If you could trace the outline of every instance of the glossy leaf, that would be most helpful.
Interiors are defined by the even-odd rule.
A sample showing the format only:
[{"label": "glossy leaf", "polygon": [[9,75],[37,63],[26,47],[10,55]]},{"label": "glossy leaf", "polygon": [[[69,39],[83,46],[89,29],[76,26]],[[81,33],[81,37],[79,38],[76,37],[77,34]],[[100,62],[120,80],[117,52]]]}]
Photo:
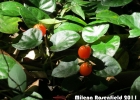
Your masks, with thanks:
[{"label": "glossy leaf", "polygon": [[74,13],[80,16],[85,20],[85,15],[80,5],[76,2],[74,1],[76,0],[72,1],[71,6],[72,6],[71,9]]},{"label": "glossy leaf", "polygon": [[140,76],[137,78],[136,78],[131,87],[130,91],[130,95],[134,95],[135,100],[139,100],[140,98],[140,94],[139,96],[140,92],[140,87],[139,89],[140,85],[139,82],[140,84]]},{"label": "glossy leaf", "polygon": [[11,1],[7,1],[5,2],[1,2],[0,5],[0,14],[7,16],[15,16],[13,17],[18,16],[20,15],[19,12],[19,11],[21,7],[22,9],[23,5],[17,2]]},{"label": "glossy leaf", "polygon": [[115,7],[127,5],[129,3],[133,1],[131,0],[101,0],[101,4],[105,6]]},{"label": "glossy leaf", "polygon": [[26,83],[27,79],[26,81],[26,75],[21,65],[17,64],[16,63],[10,71],[9,74],[10,77],[8,77],[8,83],[9,87],[16,89],[20,91],[24,92],[24,91],[26,88]]},{"label": "glossy leaf", "polygon": [[9,55],[5,52],[1,50],[0,51],[0,63],[1,61],[0,66],[0,71],[1,75],[0,73],[0,79],[7,79],[8,77],[8,73],[11,69],[12,67],[13,69],[13,65],[14,67],[17,63],[16,60],[15,60]]},{"label": "glossy leaf", "polygon": [[50,40],[53,44],[54,45],[50,47],[50,50],[56,52],[62,51],[66,49],[67,49],[72,46],[80,39],[80,35],[74,31],[66,30],[62,31],[60,31],[56,33],[51,36]]},{"label": "glossy leaf", "polygon": [[82,37],[84,40],[84,41],[88,43],[92,43],[97,40],[104,35],[107,31],[109,27],[109,24],[104,24],[100,25],[90,26],[85,27],[82,31]]},{"label": "glossy leaf", "polygon": [[61,24],[58,28],[54,30],[55,33],[63,30],[70,30],[78,32],[82,30],[83,28],[83,27],[77,24],[72,23],[68,22],[65,22]]},{"label": "glossy leaf", "polygon": [[133,30],[131,30],[129,31],[130,35],[129,34],[129,38],[132,38],[140,36],[140,32],[139,34],[140,28],[140,24],[139,26],[140,20],[139,22],[140,13],[137,13],[135,12],[131,15],[121,15],[119,18],[119,23],[127,26]]},{"label": "glossy leaf", "polygon": [[12,46],[19,50],[24,50],[33,48],[41,44],[42,42],[42,33],[39,29],[33,28],[31,28],[29,29],[23,33],[23,34],[21,38],[18,43],[14,44],[12,44]]},{"label": "glossy leaf", "polygon": [[132,38],[140,36],[140,29],[136,28],[129,31],[129,34],[130,32],[129,38]]},{"label": "glossy leaf", "polygon": [[[34,92],[31,94],[31,96],[29,96],[20,100],[39,100],[39,99],[42,99],[42,96],[38,93],[37,92]],[[34,96],[34,97],[31,97],[31,96]],[[36,97],[36,98],[33,98]],[[39,98],[37,99],[37,98]]]},{"label": "glossy leaf", "polygon": [[28,0],[35,5],[37,7],[45,11],[50,13],[54,12],[54,11],[56,7],[56,1],[54,0]]},{"label": "glossy leaf", "polygon": [[13,17],[5,16],[0,15],[0,32],[8,34],[13,34],[19,31],[18,26],[18,22],[22,21],[21,20],[21,19],[17,17]]},{"label": "glossy leaf", "polygon": [[70,15],[66,15],[65,17],[64,15],[64,19],[68,20],[69,22],[69,20],[83,25],[86,26],[88,24],[79,18],[75,16]]},{"label": "glossy leaf", "polygon": [[38,21],[46,18],[49,18],[48,14],[47,14],[39,9],[34,7],[32,7],[24,8],[26,7],[20,9],[20,14],[24,21],[26,25],[30,28],[31,28],[36,24],[40,22]]},{"label": "glossy leaf", "polygon": [[65,62],[61,61],[58,66],[54,68],[52,72],[52,76],[55,77],[62,78],[71,76],[77,73],[78,73],[79,69],[78,62],[77,58],[75,61]]},{"label": "glossy leaf", "polygon": [[122,15],[120,16],[119,17],[119,21],[118,19],[119,23],[119,24],[128,26],[128,27],[132,28],[136,28],[136,26],[134,24],[134,20],[132,16],[128,15]]},{"label": "glossy leaf", "polygon": [[138,28],[140,29],[140,23],[139,25],[140,21],[139,19],[140,17],[140,13],[134,12],[131,16],[133,17],[134,21],[134,25]]},{"label": "glossy leaf", "polygon": [[122,70],[118,62],[112,57],[104,54],[97,53],[93,55],[95,56],[95,57],[99,59],[104,63],[106,67],[102,70],[96,72],[97,77],[98,76],[105,77],[114,76],[120,73]]},{"label": "glossy leaf", "polygon": [[[119,36],[106,36],[102,37],[99,41],[98,39],[97,43],[95,42],[91,47],[94,52],[96,52],[108,55],[110,56],[114,56],[114,55],[118,49],[120,44],[120,40]],[[94,53],[93,54],[94,56]]]},{"label": "glossy leaf", "polygon": [[104,11],[100,11],[100,12],[96,14],[96,17],[102,20],[115,24],[119,24],[118,19],[119,15],[116,13],[109,10],[102,10]]}]

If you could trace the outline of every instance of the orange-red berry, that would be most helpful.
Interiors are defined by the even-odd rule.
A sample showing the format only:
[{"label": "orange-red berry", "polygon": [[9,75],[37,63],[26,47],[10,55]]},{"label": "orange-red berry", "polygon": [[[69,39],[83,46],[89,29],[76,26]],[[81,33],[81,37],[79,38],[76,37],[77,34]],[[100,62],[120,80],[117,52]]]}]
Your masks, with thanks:
[{"label": "orange-red berry", "polygon": [[85,59],[89,58],[91,53],[91,49],[90,46],[86,45],[81,46],[78,50],[78,54],[81,59]]},{"label": "orange-red berry", "polygon": [[42,32],[43,37],[46,33],[46,27],[42,24],[36,24],[36,26],[35,24],[33,28],[36,28],[41,30]]},{"label": "orange-red berry", "polygon": [[87,62],[83,62],[85,63],[81,64],[80,69],[80,74],[83,76],[89,76],[87,75],[91,74],[92,70],[92,65]]}]

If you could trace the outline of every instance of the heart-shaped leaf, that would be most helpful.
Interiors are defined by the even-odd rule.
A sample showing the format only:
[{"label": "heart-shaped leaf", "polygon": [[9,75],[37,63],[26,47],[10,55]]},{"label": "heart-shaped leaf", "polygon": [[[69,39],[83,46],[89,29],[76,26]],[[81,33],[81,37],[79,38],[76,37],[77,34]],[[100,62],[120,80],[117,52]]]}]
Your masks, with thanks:
[{"label": "heart-shaped leaf", "polygon": [[120,73],[122,70],[118,62],[112,57],[104,54],[98,53],[94,54],[95,57],[99,59],[103,62],[104,62],[104,63],[106,67],[102,70],[96,72],[97,77],[98,76],[105,77],[114,76]]},{"label": "heart-shaped leaf", "polygon": [[[96,42],[90,47],[92,48],[94,52],[96,52],[104,54],[111,56],[115,56],[114,55],[118,49],[120,44],[120,40],[119,36],[105,36],[101,38],[101,39],[97,41],[97,44]],[[93,54],[94,56],[94,53]]]},{"label": "heart-shaped leaf", "polygon": [[0,32],[8,34],[13,34],[19,31],[18,26],[18,22],[22,21],[21,20],[21,19],[17,17],[13,17],[5,16],[0,15]]},{"label": "heart-shaped leaf", "polygon": [[45,11],[50,13],[54,12],[54,11],[56,7],[56,1],[54,0],[29,0],[29,1],[39,8]]},{"label": "heart-shaped leaf", "polygon": [[109,27],[109,24],[103,24],[101,25],[89,26],[85,27],[82,31],[82,38],[83,38],[85,42],[90,43],[92,43],[97,40],[106,33]]},{"label": "heart-shaped leaf", "polygon": [[105,6],[116,7],[125,5],[133,1],[131,0],[101,0],[101,4]]},{"label": "heart-shaped leaf", "polygon": [[139,82],[140,84],[140,75],[133,83],[130,90],[130,95],[133,95],[135,100],[139,100],[140,98],[140,94],[139,96],[140,92],[140,87],[139,89],[140,85]]},{"label": "heart-shaped leaf", "polygon": [[21,38],[18,43],[14,44],[12,44],[12,46],[19,50],[24,50],[33,48],[41,44],[42,42],[42,33],[39,29],[33,28],[31,28],[29,29],[23,33],[23,34]]},{"label": "heart-shaped leaf", "polygon": [[53,69],[52,74],[53,77],[57,77],[61,78],[68,77],[75,74],[79,71],[78,60],[76,59],[75,61],[65,62],[61,61],[57,67]]},{"label": "heart-shaped leaf", "polygon": [[23,7],[23,5],[17,2],[11,1],[4,1],[6,2],[1,2],[0,5],[0,14],[7,16],[19,16],[20,14],[19,13],[19,9]]},{"label": "heart-shaped leaf", "polygon": [[36,24],[40,22],[38,21],[46,18],[49,18],[48,14],[47,14],[41,10],[37,8],[33,7],[24,8],[26,7],[20,9],[20,14],[24,21],[26,25],[30,28],[31,28]]},{"label": "heart-shaped leaf", "polygon": [[50,47],[50,50],[55,52],[62,51],[66,49],[67,49],[75,44],[80,38],[80,36],[77,32],[69,30],[63,30],[65,31],[60,31],[56,33],[51,36],[50,40],[53,44],[54,45]]},{"label": "heart-shaped leaf", "polygon": [[8,83],[9,87],[16,89],[20,91],[24,92],[24,91],[26,88],[26,83],[27,79],[26,81],[26,75],[21,65],[17,64],[16,63],[10,71],[9,74],[10,77],[8,77]]}]

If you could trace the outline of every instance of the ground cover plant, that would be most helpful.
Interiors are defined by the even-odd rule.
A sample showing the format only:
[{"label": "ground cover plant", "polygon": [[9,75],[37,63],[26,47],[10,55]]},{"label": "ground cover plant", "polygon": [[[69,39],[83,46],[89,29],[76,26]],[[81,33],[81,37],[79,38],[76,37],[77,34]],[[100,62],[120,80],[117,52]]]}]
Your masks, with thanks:
[{"label": "ground cover plant", "polygon": [[75,95],[92,96],[98,95],[99,96],[122,95],[127,100],[140,100],[140,65],[139,61],[140,49],[140,38],[139,40],[140,32],[140,2],[137,0],[1,0],[0,3],[0,99],[5,100],[74,100]]}]

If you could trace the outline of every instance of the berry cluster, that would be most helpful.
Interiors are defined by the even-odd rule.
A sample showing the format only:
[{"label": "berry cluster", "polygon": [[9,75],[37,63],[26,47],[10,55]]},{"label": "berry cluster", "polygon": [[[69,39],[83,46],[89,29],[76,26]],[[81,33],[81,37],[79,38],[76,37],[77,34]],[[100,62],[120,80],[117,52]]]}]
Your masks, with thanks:
[{"label": "berry cluster", "polygon": [[[91,47],[87,45],[82,45],[78,50],[78,54],[80,58],[85,60],[89,58],[91,54]],[[87,62],[85,62],[81,64],[80,69],[80,74],[84,76],[88,76],[92,71],[92,65]]]}]

